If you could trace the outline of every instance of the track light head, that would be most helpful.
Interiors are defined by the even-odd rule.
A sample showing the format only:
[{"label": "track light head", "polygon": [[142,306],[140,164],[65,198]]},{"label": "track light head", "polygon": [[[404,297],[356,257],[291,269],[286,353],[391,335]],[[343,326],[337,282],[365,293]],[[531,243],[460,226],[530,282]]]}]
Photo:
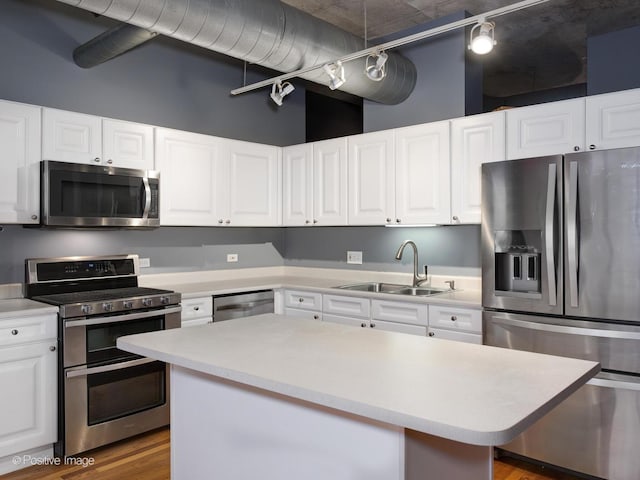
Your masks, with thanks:
[{"label": "track light head", "polygon": [[[495,23],[481,20],[471,29],[470,36],[470,41],[468,47],[468,49],[479,55],[483,55],[489,53],[493,48],[496,43],[494,36]],[[477,30],[477,34],[474,38],[474,36]]]},{"label": "track light head", "polygon": [[345,75],[344,67],[341,61],[337,60],[335,63],[329,64],[325,64],[323,67],[324,72],[329,76],[330,80],[329,87],[332,90],[336,90],[346,82]]},{"label": "track light head", "polygon": [[365,72],[368,78],[373,81],[380,81],[385,78],[386,74],[385,65],[388,59],[388,55],[384,52],[378,53],[373,53],[368,56],[366,60],[365,67]]},{"label": "track light head", "polygon": [[278,81],[273,84],[270,96],[273,101],[276,105],[281,106],[283,102],[283,98],[295,90],[295,88],[290,82],[286,82],[282,83]]}]

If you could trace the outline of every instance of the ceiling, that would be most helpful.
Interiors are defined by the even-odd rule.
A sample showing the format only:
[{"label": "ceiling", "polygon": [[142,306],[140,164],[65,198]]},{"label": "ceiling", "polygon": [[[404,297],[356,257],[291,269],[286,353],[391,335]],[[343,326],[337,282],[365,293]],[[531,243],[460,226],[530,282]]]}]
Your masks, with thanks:
[{"label": "ceiling", "polygon": [[[640,25],[640,0],[551,0],[546,3],[496,18],[496,39],[498,43],[492,52],[482,59],[484,66],[484,93],[489,96],[502,97],[582,83],[586,82],[586,37]],[[282,0],[286,3],[362,37],[365,37],[365,3],[366,7],[366,37],[375,45],[375,38],[394,33],[463,10],[475,15],[515,3],[517,0]]]}]

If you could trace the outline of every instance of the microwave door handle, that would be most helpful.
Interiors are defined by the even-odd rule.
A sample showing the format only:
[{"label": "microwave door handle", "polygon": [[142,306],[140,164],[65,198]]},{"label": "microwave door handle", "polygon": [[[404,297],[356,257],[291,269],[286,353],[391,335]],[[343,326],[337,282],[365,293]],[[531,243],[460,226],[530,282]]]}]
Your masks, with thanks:
[{"label": "microwave door handle", "polygon": [[556,163],[549,164],[546,202],[545,223],[545,252],[549,301],[549,305],[553,306],[557,306],[557,297],[554,242],[555,238],[554,220],[554,216],[556,201],[556,190],[557,168]]},{"label": "microwave door handle", "polygon": [[147,220],[151,205],[151,191],[149,181],[147,176],[142,178],[145,193],[143,202],[144,204],[143,209],[143,213],[142,218]]},{"label": "microwave door handle", "polygon": [[579,307],[578,296],[578,261],[577,228],[577,202],[578,180],[578,166],[577,161],[571,161],[569,165],[569,198],[567,218],[567,253],[568,267],[569,295],[570,307]]}]

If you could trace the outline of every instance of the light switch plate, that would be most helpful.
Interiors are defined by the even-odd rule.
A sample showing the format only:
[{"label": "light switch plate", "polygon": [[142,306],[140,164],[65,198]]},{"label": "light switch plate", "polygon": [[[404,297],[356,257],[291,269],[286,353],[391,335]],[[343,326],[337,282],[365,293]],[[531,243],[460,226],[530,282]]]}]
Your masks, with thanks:
[{"label": "light switch plate", "polygon": [[232,253],[234,254],[227,254],[227,262],[229,263],[233,263],[238,262],[238,254]]},{"label": "light switch plate", "polygon": [[363,262],[363,256],[362,251],[347,251],[347,263],[350,264],[360,264],[360,266]]},{"label": "light switch plate", "polygon": [[150,267],[150,258],[139,258],[139,264],[140,268],[146,268]]}]

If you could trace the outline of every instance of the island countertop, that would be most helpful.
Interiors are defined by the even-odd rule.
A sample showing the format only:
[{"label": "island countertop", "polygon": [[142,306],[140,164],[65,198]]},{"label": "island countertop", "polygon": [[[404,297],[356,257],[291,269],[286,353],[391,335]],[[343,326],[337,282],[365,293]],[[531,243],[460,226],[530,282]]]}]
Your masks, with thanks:
[{"label": "island countertop", "polygon": [[118,348],[225,379],[394,425],[465,443],[479,445],[501,445],[511,440],[581,386],[599,371],[599,363],[389,332],[371,330],[271,314],[266,314],[196,327],[170,330],[120,337],[117,342]]}]

